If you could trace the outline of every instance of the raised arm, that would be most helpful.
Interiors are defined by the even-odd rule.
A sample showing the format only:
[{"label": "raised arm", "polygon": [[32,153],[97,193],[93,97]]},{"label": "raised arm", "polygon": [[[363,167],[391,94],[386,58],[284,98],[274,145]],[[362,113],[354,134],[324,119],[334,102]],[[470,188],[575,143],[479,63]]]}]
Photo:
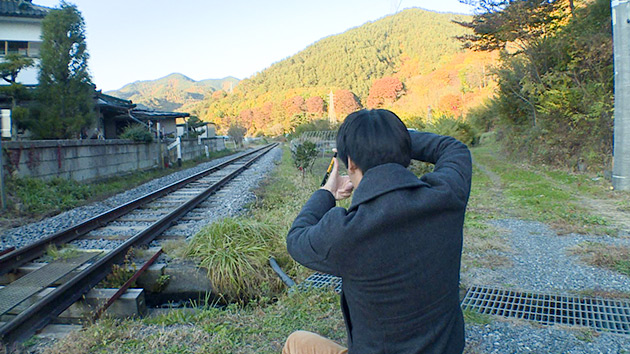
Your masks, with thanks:
[{"label": "raised arm", "polygon": [[311,269],[335,275],[340,275],[339,266],[339,261],[335,255],[335,248],[338,244],[339,239],[343,237],[346,227],[343,222],[346,216],[347,210],[335,206],[335,199],[329,191],[321,189],[315,192],[303,207],[293,223],[286,240],[288,253],[298,262]]},{"label": "raised arm", "polygon": [[439,186],[445,184],[454,190],[458,197],[466,201],[470,192],[470,188],[472,173],[472,164],[470,152],[466,145],[454,138],[425,132],[416,132],[412,131],[410,134],[412,144],[412,151],[411,158],[417,160],[425,162],[433,163],[435,167],[433,172],[425,175],[422,179],[432,185]]}]

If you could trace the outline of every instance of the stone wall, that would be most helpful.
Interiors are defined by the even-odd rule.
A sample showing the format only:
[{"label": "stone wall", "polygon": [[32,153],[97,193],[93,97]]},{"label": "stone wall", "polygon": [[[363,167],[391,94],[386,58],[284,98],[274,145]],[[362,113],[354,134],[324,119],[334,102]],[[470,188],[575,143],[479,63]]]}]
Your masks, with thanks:
[{"label": "stone wall", "polygon": [[[4,156],[3,165],[5,175],[21,177],[33,177],[47,179],[57,177],[82,181],[87,181],[122,175],[139,170],[154,168],[158,166],[160,148],[157,143],[137,143],[126,140],[50,140],[46,141],[2,141],[2,147]],[[198,140],[182,142],[182,160],[186,161],[201,156],[205,156],[205,145],[211,151],[225,150],[225,145],[222,139],[209,138]],[[162,143],[162,150],[166,152],[166,143]]]}]

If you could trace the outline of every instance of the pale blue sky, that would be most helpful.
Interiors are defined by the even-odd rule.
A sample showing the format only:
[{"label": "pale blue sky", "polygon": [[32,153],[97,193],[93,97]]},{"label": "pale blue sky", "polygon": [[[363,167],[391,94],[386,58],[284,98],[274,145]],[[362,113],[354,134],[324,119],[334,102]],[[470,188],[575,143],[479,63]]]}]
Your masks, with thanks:
[{"label": "pale blue sky", "polygon": [[[86,22],[88,49],[91,56],[89,64],[94,83],[104,91],[117,89],[132,81],[156,79],[177,71],[196,80],[234,76],[240,79],[246,78],[299,51],[321,38],[340,33],[352,28],[407,8],[416,7],[442,12],[471,13],[471,8],[454,0],[325,0],[310,1],[288,0],[266,1],[244,0],[178,0],[110,0],[106,1],[84,0],[70,0],[82,13]],[[53,7],[59,5],[59,0],[32,0],[36,4]]]}]

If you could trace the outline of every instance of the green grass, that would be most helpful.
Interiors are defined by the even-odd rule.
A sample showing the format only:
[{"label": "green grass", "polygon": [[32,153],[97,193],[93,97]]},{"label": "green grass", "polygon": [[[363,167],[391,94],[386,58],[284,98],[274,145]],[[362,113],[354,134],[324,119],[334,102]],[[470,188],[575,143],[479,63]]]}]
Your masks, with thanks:
[{"label": "green grass", "polygon": [[65,245],[59,249],[56,245],[51,245],[47,247],[46,254],[44,255],[44,259],[48,258],[52,260],[65,260],[76,257],[81,253],[75,246],[69,245]]},{"label": "green grass", "polygon": [[470,194],[464,226],[464,240],[462,258],[462,271],[480,267],[492,269],[509,265],[509,260],[504,254],[511,250],[504,239],[500,230],[488,223],[489,220],[495,219],[507,216],[507,211],[513,208],[502,197],[500,190],[501,186],[496,184],[489,176],[476,166],[473,166],[473,174]]},{"label": "green grass", "polygon": [[583,261],[594,266],[606,268],[630,277],[630,248],[622,246],[616,246],[595,242],[583,242],[572,248],[571,252],[580,256]]},{"label": "green grass", "polygon": [[590,178],[584,176],[574,175],[567,172],[548,170],[543,167],[536,168],[528,165],[515,163],[504,158],[496,144],[488,144],[483,146],[472,149],[474,159],[499,176],[503,187],[503,191],[510,204],[516,208],[516,213],[526,218],[543,222],[551,225],[562,231],[586,233],[592,232],[599,233],[612,233],[608,220],[591,212],[582,202],[578,195],[583,194],[593,195],[604,193],[606,189],[605,185],[600,181],[594,181]]},{"label": "green grass", "polygon": [[273,224],[244,217],[237,218],[226,218],[205,227],[193,237],[188,246],[187,256],[196,259],[200,267],[208,270],[208,277],[219,295],[229,302],[235,301],[246,302],[254,298],[261,296],[271,297],[279,292],[283,285],[268,264],[268,259],[284,246],[283,242],[285,230]]},{"label": "green grass", "polygon": [[490,315],[484,314],[482,314],[474,310],[463,310],[464,319],[466,323],[480,325],[486,325],[492,323],[493,319]]},{"label": "green grass", "polygon": [[314,331],[343,344],[345,340],[345,329],[342,317],[338,307],[338,295],[330,291],[311,290],[304,292],[293,292],[283,295],[272,305],[251,304],[244,307],[231,305],[226,308],[203,307],[171,310],[167,313],[144,319],[130,320],[104,319],[86,327],[83,331],[74,333],[58,342],[45,352],[51,354],[78,353],[217,353],[279,353],[288,335],[298,329]]}]

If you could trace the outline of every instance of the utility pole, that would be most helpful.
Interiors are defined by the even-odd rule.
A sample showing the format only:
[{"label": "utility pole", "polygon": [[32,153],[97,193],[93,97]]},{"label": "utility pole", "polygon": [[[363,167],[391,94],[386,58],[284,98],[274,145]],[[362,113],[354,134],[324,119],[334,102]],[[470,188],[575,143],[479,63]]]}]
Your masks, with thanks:
[{"label": "utility pole", "polygon": [[337,123],[335,111],[334,106],[334,95],[332,91],[332,89],[329,94],[328,114],[329,122],[331,126],[336,124]]},{"label": "utility pole", "polygon": [[614,189],[619,190],[630,190],[630,5],[629,0],[611,0],[613,31],[614,73],[614,137],[613,160],[612,183]]}]

